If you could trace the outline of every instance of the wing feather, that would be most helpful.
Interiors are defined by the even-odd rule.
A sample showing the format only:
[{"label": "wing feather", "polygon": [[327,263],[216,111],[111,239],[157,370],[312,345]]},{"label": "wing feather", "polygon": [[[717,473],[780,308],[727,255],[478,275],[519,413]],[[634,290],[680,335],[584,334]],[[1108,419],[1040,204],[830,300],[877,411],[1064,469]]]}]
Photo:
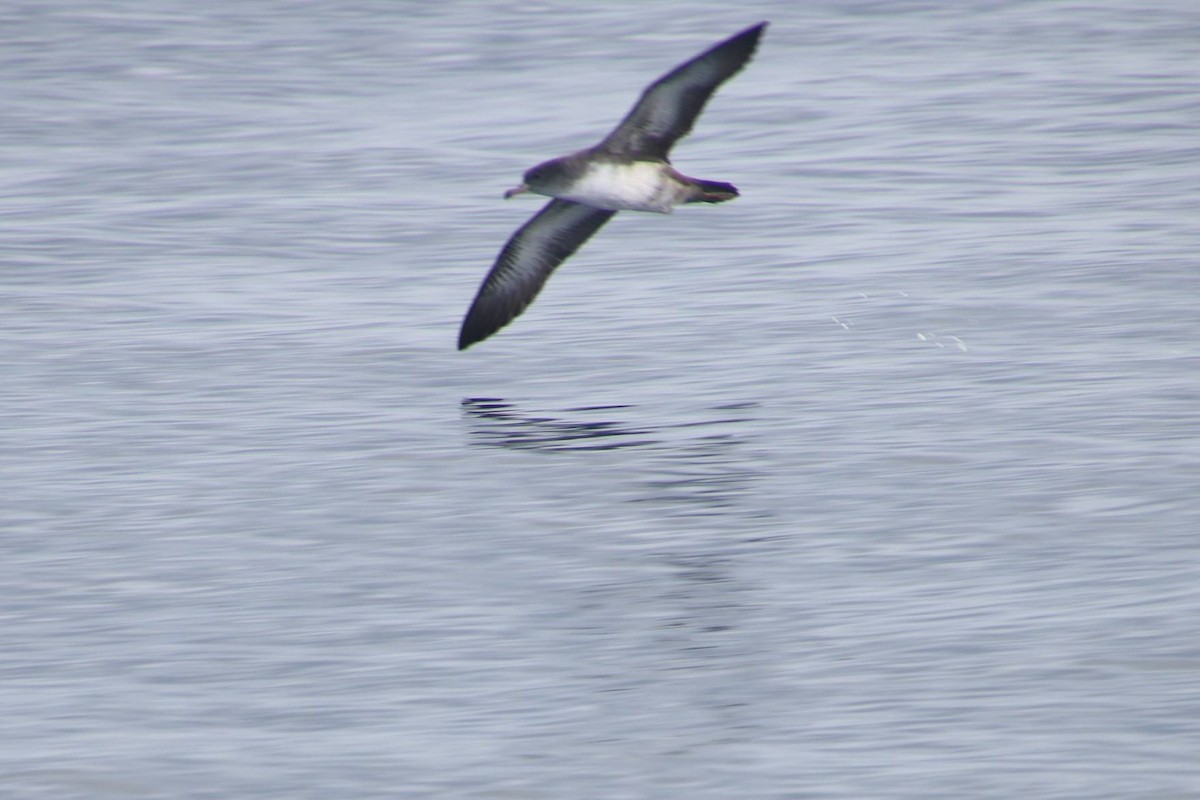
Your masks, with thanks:
[{"label": "wing feather", "polygon": [[508,240],[482,284],[462,324],[458,344],[459,351],[488,337],[509,323],[531,304],[552,272],[614,215],[616,211],[599,209],[566,200],[554,199],[545,206]]},{"label": "wing feather", "polygon": [[665,159],[674,143],[691,131],[695,121],[718,86],[738,72],[750,59],[767,24],[763,22],[726,39],[666,74],[648,87],[630,112],[596,149],[618,155]]}]

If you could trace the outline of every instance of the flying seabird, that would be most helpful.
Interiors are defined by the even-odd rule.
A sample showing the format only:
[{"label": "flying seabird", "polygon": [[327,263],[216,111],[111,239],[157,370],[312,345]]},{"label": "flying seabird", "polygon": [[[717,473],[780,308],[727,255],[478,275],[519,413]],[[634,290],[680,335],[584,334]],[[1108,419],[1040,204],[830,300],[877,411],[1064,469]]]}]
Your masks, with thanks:
[{"label": "flying seabird", "polygon": [[504,193],[506,198],[528,191],[553,198],[508,240],[482,284],[462,324],[458,342],[459,351],[486,338],[513,320],[532,302],[551,273],[619,210],[670,213],[675,204],[698,202],[719,203],[739,196],[733,184],[686,177],[671,166],[668,155],[675,142],[687,134],[716,88],[739,71],[752,56],[767,22],[763,22],[726,39],[681,65],[651,84],[619,125],[596,146],[542,163],[525,172],[522,184]]}]

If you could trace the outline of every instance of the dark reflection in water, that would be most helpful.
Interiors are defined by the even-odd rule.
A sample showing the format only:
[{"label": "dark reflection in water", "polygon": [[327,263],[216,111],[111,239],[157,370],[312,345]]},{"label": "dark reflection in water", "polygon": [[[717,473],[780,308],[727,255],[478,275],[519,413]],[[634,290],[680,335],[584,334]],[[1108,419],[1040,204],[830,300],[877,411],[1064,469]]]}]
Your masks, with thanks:
[{"label": "dark reflection in water", "polygon": [[603,451],[636,448],[638,455],[623,465],[626,502],[660,507],[654,511],[659,519],[736,514],[754,518],[753,503],[747,502],[759,471],[752,466],[744,424],[757,421],[745,412],[756,407],[755,403],[738,403],[702,409],[702,418],[658,424],[634,423],[628,418],[645,415],[644,410],[630,405],[585,406],[545,412],[522,409],[517,404],[497,398],[468,398],[461,402],[470,422],[473,442],[479,446],[552,452]]},{"label": "dark reflection in water", "polygon": [[[657,718],[687,718],[694,723],[699,746],[708,742],[704,731],[739,731],[750,737],[760,732],[753,695],[773,679],[762,670],[757,570],[775,526],[770,501],[762,494],[762,448],[757,436],[765,428],[756,403],[701,406],[596,405],[546,410],[497,398],[469,398],[462,402],[465,423],[473,446],[521,451],[530,456],[529,470],[541,470],[543,457],[553,465],[550,473],[542,472],[534,498],[543,527],[559,508],[565,528],[587,548],[586,567],[575,563],[573,592],[560,600],[571,607],[562,618],[571,652],[578,653],[588,677],[575,691],[585,693],[599,720],[633,727],[633,735],[658,736]],[[612,570],[604,566],[627,558],[640,568]],[[589,536],[589,521],[594,522],[596,536]]]},{"label": "dark reflection in water", "polygon": [[549,415],[522,411],[513,404],[500,399],[488,398],[467,398],[462,401],[463,408],[476,423],[471,432],[478,445],[552,451],[575,450],[608,450],[656,444],[649,431],[599,417],[629,407],[624,405],[590,406],[568,409]]}]

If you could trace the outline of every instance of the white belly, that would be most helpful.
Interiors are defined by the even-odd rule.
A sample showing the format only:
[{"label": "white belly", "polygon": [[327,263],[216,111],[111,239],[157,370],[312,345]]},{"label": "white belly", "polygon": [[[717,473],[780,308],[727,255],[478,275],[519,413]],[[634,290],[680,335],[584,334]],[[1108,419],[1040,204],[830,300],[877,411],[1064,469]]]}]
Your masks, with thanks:
[{"label": "white belly", "polygon": [[663,213],[670,213],[672,206],[681,201],[684,187],[674,180],[665,164],[658,162],[636,162],[625,164],[601,162],[591,165],[586,174],[568,192],[559,197],[602,209],[647,211]]}]

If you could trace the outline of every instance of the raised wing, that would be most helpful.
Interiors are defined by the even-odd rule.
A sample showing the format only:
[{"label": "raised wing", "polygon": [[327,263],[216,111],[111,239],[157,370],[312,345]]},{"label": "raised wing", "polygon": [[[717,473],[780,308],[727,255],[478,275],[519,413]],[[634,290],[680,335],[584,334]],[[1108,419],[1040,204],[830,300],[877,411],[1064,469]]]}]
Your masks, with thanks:
[{"label": "raised wing", "polygon": [[554,199],[545,206],[508,240],[481,286],[462,324],[458,344],[459,351],[486,338],[513,320],[533,301],[552,272],[616,213],[560,199]]},{"label": "raised wing", "polygon": [[740,70],[750,59],[767,24],[763,22],[745,30],[716,45],[666,74],[646,89],[633,109],[597,148],[617,155],[634,156],[640,159],[666,158],[675,142],[690,132],[696,119],[717,87]]}]

